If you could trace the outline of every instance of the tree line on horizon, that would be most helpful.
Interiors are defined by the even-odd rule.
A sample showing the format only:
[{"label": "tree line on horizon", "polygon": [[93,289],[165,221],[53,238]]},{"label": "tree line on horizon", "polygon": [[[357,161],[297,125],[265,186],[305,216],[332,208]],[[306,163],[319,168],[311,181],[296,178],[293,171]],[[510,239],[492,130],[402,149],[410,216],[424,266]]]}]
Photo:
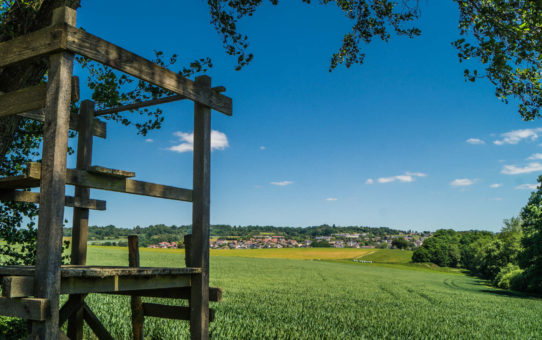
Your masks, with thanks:
[{"label": "tree line on horizon", "polygon": [[539,185],[537,191],[532,193],[526,205],[521,211],[519,216],[504,220],[504,226],[498,234],[485,231],[471,231],[459,232],[449,229],[441,229],[436,231],[433,236],[425,240],[422,246],[415,250],[412,258],[413,262],[431,262],[441,266],[460,268],[464,268],[474,275],[490,281],[500,288],[531,292],[539,294],[542,292],[542,175],[538,179]]}]

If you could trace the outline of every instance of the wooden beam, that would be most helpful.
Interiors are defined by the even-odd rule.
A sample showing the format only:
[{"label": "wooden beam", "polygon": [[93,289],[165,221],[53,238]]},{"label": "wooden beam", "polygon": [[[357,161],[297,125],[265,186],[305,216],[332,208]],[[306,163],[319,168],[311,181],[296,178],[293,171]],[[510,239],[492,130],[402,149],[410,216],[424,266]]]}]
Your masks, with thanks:
[{"label": "wooden beam", "polygon": [[[32,333],[42,339],[57,339],[59,335],[58,319],[59,315],[60,272],[62,252],[62,233],[64,213],[66,169],[71,99],[71,82],[74,54],[65,52],[49,55],[49,62],[42,155],[42,175],[40,183],[40,204],[37,234],[37,240],[35,282],[35,297],[49,300],[51,312],[44,322],[32,322]],[[53,10],[52,24],[58,24],[63,23],[75,26],[76,11],[66,6]]]},{"label": "wooden beam", "polygon": [[[149,317],[153,317],[169,319],[178,320],[190,320],[190,308],[183,306],[174,306],[166,305],[151,303],[143,303],[143,307],[144,315]],[[213,309],[209,309],[210,322],[213,322],[215,318],[215,312]]]},{"label": "wooden beam", "polygon": [[[194,275],[191,291],[190,306],[191,313],[190,322],[191,340],[205,340],[209,338],[209,246],[210,212],[210,164],[211,142],[211,108],[196,102],[194,106],[194,141],[193,164],[193,194],[192,217],[192,232],[190,262],[192,266],[202,268],[202,275]],[[211,88],[211,79],[206,76],[201,76],[195,79],[197,86]]]},{"label": "wooden beam", "polygon": [[135,177],[135,172],[121,170],[102,167],[103,166],[90,166],[88,169],[89,172],[100,175],[104,175],[109,177],[122,178],[128,178]]},{"label": "wooden beam", "polygon": [[[190,202],[192,201],[192,190],[163,185],[153,183],[108,176],[102,174],[98,175],[84,170],[72,169],[68,169],[66,176],[66,184],[111,191],[125,193],[168,199]],[[0,179],[0,189],[13,189],[38,187],[40,183],[41,170],[37,170],[38,172],[31,175],[6,177]],[[34,171],[40,167],[40,163],[33,162],[28,165]]]},{"label": "wooden beam", "polygon": [[[107,135],[107,130],[106,123],[95,118],[94,120],[92,131],[93,135],[97,137],[103,138],[105,139]],[[31,111],[19,114],[18,115],[24,118],[35,120],[43,122],[45,121],[45,117],[42,109]],[[71,114],[70,117],[69,128],[72,130],[79,131],[79,116],[76,114]]]},{"label": "wooden beam", "polygon": [[178,74],[124,49],[117,46],[75,27],[68,27],[68,36],[67,47],[71,51],[89,58],[145,81],[184,96],[192,100],[203,104],[228,115],[232,115],[232,100],[209,88],[197,86],[194,82]]},{"label": "wooden beam", "polygon": [[72,185],[77,185],[85,187],[131,194],[162,198],[190,202],[192,201],[192,192],[191,190],[169,186],[122,178],[108,177],[102,175],[98,175],[85,171],[73,169],[69,169],[67,174],[66,183]]},{"label": "wooden beam", "polygon": [[[173,267],[139,267],[135,268],[131,267],[107,266],[96,266],[62,265],[61,270],[61,274],[63,278],[71,278],[69,277],[96,279],[105,278],[113,276],[130,277],[146,277],[146,278],[158,276],[174,276],[196,274],[201,273],[201,268]],[[35,270],[34,266],[10,265],[6,266],[0,266],[0,276],[34,276]],[[148,287],[151,289],[155,287]]]},{"label": "wooden beam", "polygon": [[[131,291],[125,291],[108,293],[108,294],[121,295],[135,295],[143,297],[161,298],[182,299],[190,299],[190,287],[182,287],[180,288],[175,288],[153,289],[146,289]],[[217,287],[209,287],[209,301],[216,302],[220,302],[222,299],[222,289]]]},{"label": "wooden beam", "polygon": [[4,117],[21,113],[37,109],[41,109],[45,106],[45,102],[47,85],[44,84],[37,85],[10,92],[0,95],[0,117]]},{"label": "wooden beam", "polygon": [[16,298],[32,296],[34,291],[34,286],[33,288],[34,281],[33,277],[29,276],[7,276],[2,278],[2,296],[8,298]]},{"label": "wooden beam", "polygon": [[24,298],[12,299],[4,297],[0,297],[0,315],[38,321],[45,321],[49,316],[50,309],[48,300],[40,298]]},{"label": "wooden beam", "polygon": [[83,302],[79,299],[68,299],[61,308],[59,312],[59,326],[62,326],[68,319],[74,313],[78,310],[83,307]]},{"label": "wooden beam", "polygon": [[[38,203],[40,198],[40,194],[36,192],[24,191],[10,190],[0,189],[0,201],[13,201],[17,202]],[[90,200],[84,200],[70,196],[65,196],[65,206],[69,207],[84,208],[94,210],[99,210],[103,211],[106,210],[106,201],[100,200],[88,199]]]},{"label": "wooden beam", "polygon": [[0,68],[29,59],[53,53],[58,52],[66,48],[67,34],[67,25],[63,24],[58,24],[10,40],[0,43]]},{"label": "wooden beam", "polygon": [[[100,116],[110,114],[114,114],[122,112],[131,110],[135,110],[146,107],[167,103],[181,100],[188,99],[187,97],[180,95],[175,95],[171,96],[135,103],[124,105],[108,109],[100,110],[95,112],[95,116]],[[213,87],[213,90],[219,93],[227,91],[224,86]]]},{"label": "wooden beam", "polygon": [[[94,101],[86,100],[81,103],[80,112],[76,167],[82,170],[88,170],[92,162],[92,151],[93,141],[92,128],[94,117]],[[88,230],[89,209],[83,208],[75,208],[73,212],[72,233],[71,265],[86,265]],[[71,340],[83,340],[83,308],[81,307],[69,318],[68,325],[68,335]],[[83,200],[90,200],[90,189],[85,187],[75,186],[74,197]],[[82,302],[87,295],[81,294],[70,295],[69,299]]]},{"label": "wooden beam", "polygon": [[[143,328],[144,318],[143,305],[142,300],[140,296],[132,295],[131,298],[131,311],[132,333],[134,340],[143,340],[144,338]],[[128,238],[129,262],[129,267],[136,267],[136,268],[140,266],[140,257],[138,243],[138,235],[129,235]]]},{"label": "wooden beam", "polygon": [[113,338],[102,324],[97,317],[88,306],[86,303],[83,303],[84,319],[92,330],[99,340],[113,340]]}]

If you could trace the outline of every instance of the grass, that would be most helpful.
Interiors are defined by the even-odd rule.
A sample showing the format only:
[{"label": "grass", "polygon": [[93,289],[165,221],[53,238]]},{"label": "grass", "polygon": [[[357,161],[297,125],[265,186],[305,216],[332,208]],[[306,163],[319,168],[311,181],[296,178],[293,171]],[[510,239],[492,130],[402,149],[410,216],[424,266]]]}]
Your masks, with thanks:
[{"label": "grass", "polygon": [[[211,285],[222,287],[224,291],[223,301],[212,305],[216,310],[216,320],[209,328],[214,339],[357,339],[374,338],[397,339],[541,339],[542,327],[539,318],[542,312],[542,300],[517,296],[505,291],[487,287],[484,282],[464,275],[436,272],[430,268],[409,267],[408,263],[360,264],[347,260],[360,255],[353,250],[321,250],[314,254],[299,248],[297,253],[287,249],[273,249],[265,251],[245,250],[240,257],[238,251],[220,252],[211,257]],[[116,339],[130,339],[129,298],[91,294],[87,299],[91,307]],[[148,339],[188,339],[188,322],[146,318],[145,333]],[[183,264],[184,254],[179,250],[159,250],[141,249],[142,266],[174,266]],[[122,265],[127,264],[127,249],[114,247],[89,247],[89,264]],[[366,254],[385,260],[392,258],[404,261],[403,255],[390,252]],[[336,258],[325,261],[309,261],[297,259],[323,259]],[[176,301],[159,301],[163,303],[180,303]]]}]

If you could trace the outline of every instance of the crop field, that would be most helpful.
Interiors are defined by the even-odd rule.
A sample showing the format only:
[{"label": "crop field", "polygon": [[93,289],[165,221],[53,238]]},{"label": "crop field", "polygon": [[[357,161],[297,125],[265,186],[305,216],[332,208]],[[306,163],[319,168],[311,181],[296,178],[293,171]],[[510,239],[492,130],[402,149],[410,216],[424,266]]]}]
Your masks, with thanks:
[{"label": "crop field", "polygon": [[[542,300],[518,295],[488,287],[477,279],[460,274],[410,270],[405,266],[392,267],[378,264],[362,264],[351,261],[312,261],[280,258],[287,249],[277,249],[277,258],[263,258],[262,253],[255,252],[255,258],[232,256],[212,256],[211,261],[211,285],[224,288],[223,302],[211,304],[216,310],[216,322],[211,324],[210,331],[213,339],[354,339],[375,338],[398,339],[438,338],[471,339],[542,339],[542,325],[539,321],[542,310]],[[130,339],[129,298],[91,294],[87,299],[91,307],[116,339]],[[147,339],[188,339],[188,322],[148,318],[145,321],[145,332]],[[89,247],[89,264],[123,265],[127,263],[127,249],[111,247]],[[141,255],[142,266],[171,266],[184,264],[184,254],[180,251],[154,251],[142,250]],[[162,303],[181,303],[177,301],[158,300]],[[90,331],[86,329],[87,336],[91,338]],[[250,254],[255,250],[244,250]]]}]

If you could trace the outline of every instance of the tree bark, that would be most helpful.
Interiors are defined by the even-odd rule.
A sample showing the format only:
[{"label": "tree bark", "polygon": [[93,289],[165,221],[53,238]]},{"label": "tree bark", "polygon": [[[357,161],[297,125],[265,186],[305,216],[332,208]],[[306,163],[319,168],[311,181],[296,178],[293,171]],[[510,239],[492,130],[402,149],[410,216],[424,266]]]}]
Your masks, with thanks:
[{"label": "tree bark", "polygon": [[[18,1],[9,9],[0,25],[0,42],[12,39],[48,26],[51,22],[52,13],[55,8],[62,6],[68,6],[72,8],[78,8],[80,5],[80,0],[33,0],[33,8],[38,10],[33,10],[26,5],[22,5]],[[41,59],[28,61],[0,69],[0,92],[8,92],[38,84],[43,78],[47,70],[47,58],[41,58]],[[6,153],[8,153],[12,145],[14,139],[19,129],[20,118],[16,116],[5,117],[0,119],[0,167],[3,165]]]}]

